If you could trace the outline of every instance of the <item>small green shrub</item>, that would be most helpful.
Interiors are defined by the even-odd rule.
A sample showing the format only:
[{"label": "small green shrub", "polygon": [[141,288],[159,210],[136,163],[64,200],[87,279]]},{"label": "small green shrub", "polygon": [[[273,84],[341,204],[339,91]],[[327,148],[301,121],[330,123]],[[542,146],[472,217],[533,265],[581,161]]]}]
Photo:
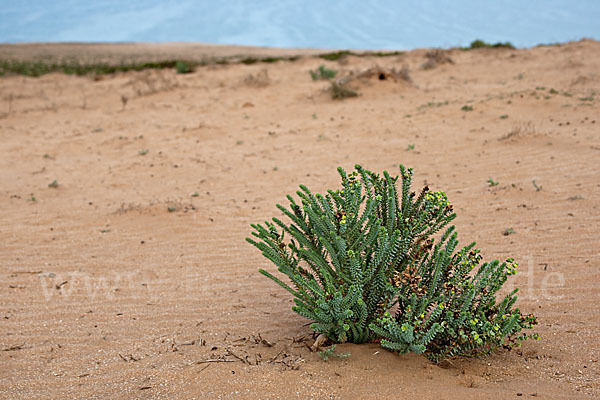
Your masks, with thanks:
[{"label": "small green shrub", "polygon": [[328,361],[329,359],[334,357],[341,358],[347,358],[351,356],[351,354],[349,353],[336,353],[336,346],[335,344],[330,347],[320,352],[319,353],[319,354],[324,361]]},{"label": "small green shrub", "polygon": [[508,236],[516,233],[516,232],[511,226],[510,228],[506,228],[503,233],[504,236]]},{"label": "small green shrub", "polygon": [[336,76],[337,72],[336,70],[326,68],[324,65],[320,65],[316,70],[310,70],[309,72],[311,76],[312,80],[328,80],[332,79]]},{"label": "small green shrub", "polygon": [[511,258],[502,263],[496,260],[481,264],[482,258],[473,243],[457,251],[458,241],[454,226],[447,226],[456,216],[444,192],[431,192],[426,185],[419,194],[411,192],[412,170],[400,166],[402,180],[400,190],[396,188],[398,177],[391,177],[385,170],[381,176],[358,166],[349,176],[342,168],[337,168],[343,182],[339,190],[328,190],[327,194],[313,193],[303,184],[297,192],[301,204],[288,195],[289,207],[277,206],[292,222],[287,224],[275,216],[270,223],[251,225],[255,230],[247,241],[257,247],[291,282],[291,286],[263,269],[259,271],[293,294],[295,304],[293,311],[313,321],[310,328],[337,343],[349,342],[358,343],[380,340],[383,347],[401,353],[410,352],[423,353],[435,362],[458,355],[472,356],[486,354],[500,346],[509,347],[534,336],[520,333],[535,324],[535,316],[523,316],[515,306],[516,289],[497,303],[496,295],[509,276],[516,273],[516,264]]},{"label": "small green shrub", "polygon": [[179,74],[185,74],[190,73],[193,71],[192,68],[189,63],[188,63],[184,61],[177,61],[175,65],[176,72]]}]

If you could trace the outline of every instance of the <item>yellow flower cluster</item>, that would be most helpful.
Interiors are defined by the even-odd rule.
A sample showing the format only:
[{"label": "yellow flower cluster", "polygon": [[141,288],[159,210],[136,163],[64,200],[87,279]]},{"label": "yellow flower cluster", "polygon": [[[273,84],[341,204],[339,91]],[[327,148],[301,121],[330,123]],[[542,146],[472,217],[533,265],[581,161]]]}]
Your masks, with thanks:
[{"label": "yellow flower cluster", "polygon": [[439,192],[428,192],[426,195],[426,200],[432,202],[441,207],[445,207],[449,205],[449,202],[446,194],[442,191],[437,191]]},{"label": "yellow flower cluster", "polygon": [[510,275],[515,275],[517,274],[517,270],[518,264],[519,263],[515,262],[512,258],[507,260],[508,264],[507,265],[507,274]]}]

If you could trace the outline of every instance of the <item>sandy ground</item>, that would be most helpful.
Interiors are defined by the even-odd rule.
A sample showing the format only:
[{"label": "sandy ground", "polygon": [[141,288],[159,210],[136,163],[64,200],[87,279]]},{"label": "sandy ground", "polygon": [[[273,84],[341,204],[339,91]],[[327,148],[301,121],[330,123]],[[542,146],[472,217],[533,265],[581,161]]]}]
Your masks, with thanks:
[{"label": "sandy ground", "polygon": [[[600,219],[600,42],[581,42],[522,50],[449,51],[452,62],[421,70],[426,50],[385,58],[348,58],[340,63],[311,58],[273,64],[209,66],[184,76],[168,70],[120,74],[98,80],[54,74],[38,78],[6,77],[0,80],[0,395],[8,399],[56,398],[303,398],[412,398],[417,399],[596,398],[600,396],[600,260],[598,234]],[[275,269],[243,239],[252,231],[248,225],[279,214],[274,205],[303,183],[318,191],[338,186],[337,165],[350,169],[357,162],[372,170],[397,171],[398,162],[414,168],[416,185],[426,181],[434,190],[445,190],[459,215],[456,224],[463,244],[476,239],[486,259],[516,257],[522,269],[510,284],[521,287],[520,310],[538,314],[541,339],[511,352],[499,351],[485,359],[461,359],[439,366],[418,355],[397,356],[374,345],[340,345],[337,350],[353,354],[349,358],[324,361],[305,346],[313,340],[306,320],[290,311],[291,296],[256,271],[261,267]],[[361,96],[334,102],[326,92],[327,82],[312,81],[308,72],[322,63],[345,74],[378,65],[389,68],[409,67],[412,82],[372,78],[353,83]],[[490,187],[488,177],[499,183]]]}]

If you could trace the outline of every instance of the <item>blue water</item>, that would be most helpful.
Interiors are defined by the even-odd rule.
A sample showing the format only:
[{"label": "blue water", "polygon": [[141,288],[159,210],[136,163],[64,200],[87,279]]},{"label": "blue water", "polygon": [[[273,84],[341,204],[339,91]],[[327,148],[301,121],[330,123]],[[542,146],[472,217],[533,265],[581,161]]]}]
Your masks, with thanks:
[{"label": "blue water", "polygon": [[299,48],[392,49],[408,49],[424,47],[447,47],[465,45],[478,38],[491,42],[509,41],[519,47],[526,47],[538,44],[576,40],[586,37],[600,39],[600,0],[507,0],[503,1],[481,0],[416,0],[394,1],[358,0],[337,1],[317,0],[292,1],[288,0],[241,0],[205,1],[180,0],[176,1],[142,0],[36,0],[30,1],[0,0],[0,42],[108,42],[139,41],[150,42],[183,41]]}]

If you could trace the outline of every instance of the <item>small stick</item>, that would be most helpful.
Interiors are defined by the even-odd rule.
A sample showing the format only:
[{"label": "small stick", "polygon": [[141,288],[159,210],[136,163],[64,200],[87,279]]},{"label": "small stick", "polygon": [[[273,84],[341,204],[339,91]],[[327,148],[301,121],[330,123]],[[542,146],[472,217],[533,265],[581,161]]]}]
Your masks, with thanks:
[{"label": "small stick", "polygon": [[196,364],[212,363],[227,362],[234,362],[234,360],[220,359],[208,359],[206,360],[200,360],[195,363]]},{"label": "small stick", "polygon": [[205,370],[209,367],[210,367],[211,364],[210,363],[205,366],[199,371],[197,372],[199,373],[203,372]]},{"label": "small stick", "polygon": [[279,351],[279,353],[273,357],[269,359],[269,363],[273,363],[285,349],[285,346],[283,349]]},{"label": "small stick", "polygon": [[232,356],[237,359],[245,363],[250,365],[250,362],[247,360],[239,356],[234,353],[228,348],[226,348],[227,352]]},{"label": "small stick", "polygon": [[24,342],[23,344],[19,345],[10,346],[10,347],[2,349],[2,351],[9,351],[22,350],[24,348],[25,344]]}]

